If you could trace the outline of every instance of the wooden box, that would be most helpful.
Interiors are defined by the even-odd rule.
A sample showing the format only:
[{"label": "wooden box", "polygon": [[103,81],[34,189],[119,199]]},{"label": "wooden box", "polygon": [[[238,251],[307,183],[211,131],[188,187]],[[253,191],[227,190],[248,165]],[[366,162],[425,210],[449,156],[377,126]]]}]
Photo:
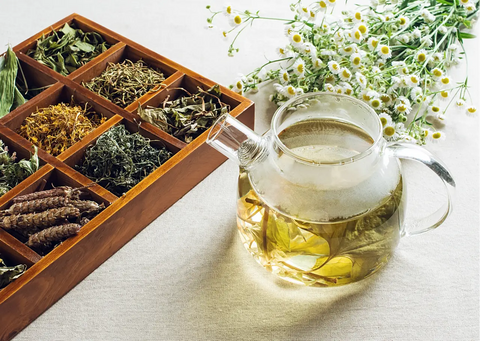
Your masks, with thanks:
[{"label": "wooden box", "polygon": [[[84,226],[77,235],[68,239],[49,253],[42,257],[8,232],[0,229],[0,254],[13,264],[24,263],[29,267],[24,274],[0,291],[0,340],[9,340],[63,296],[157,217],[221,164],[226,158],[206,144],[208,130],[188,144],[143,121],[136,113],[139,103],[135,103],[123,109],[81,86],[81,82],[91,79],[102,72],[109,62],[119,62],[126,58],[134,61],[140,59],[162,70],[166,78],[160,91],[146,94],[138,100],[141,105],[158,105],[168,96],[173,99],[180,94],[176,88],[194,89],[199,86],[205,89],[214,86],[214,82],[77,14],[72,14],[22,43],[14,48],[28,82],[41,86],[52,85],[47,89],[7,115],[0,120],[0,137],[9,148],[22,158],[28,158],[32,150],[32,144],[14,132],[34,110],[74,97],[80,103],[88,102],[109,119],[79,142],[55,157],[39,149],[41,168],[36,172],[0,198],[0,210],[8,207],[16,196],[33,192],[43,183],[80,187],[89,185],[88,190],[95,201],[105,203],[107,208]],[[118,197],[73,169],[74,165],[79,162],[88,146],[94,143],[99,136],[113,126],[122,123],[131,131],[139,131],[143,135],[162,142],[171,151],[176,154],[123,196]],[[100,33],[112,46],[105,52],[65,77],[28,56],[27,52],[43,34],[48,35],[72,21],[85,32],[92,31]],[[253,128],[254,118],[254,104],[249,100],[221,86],[222,96],[220,100],[230,106],[230,113],[248,126]]]}]

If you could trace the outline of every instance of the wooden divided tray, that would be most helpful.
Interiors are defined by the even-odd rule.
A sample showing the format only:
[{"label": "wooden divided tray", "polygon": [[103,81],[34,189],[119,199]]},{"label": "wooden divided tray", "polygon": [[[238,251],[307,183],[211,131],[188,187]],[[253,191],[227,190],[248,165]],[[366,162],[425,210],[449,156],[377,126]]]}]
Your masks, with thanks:
[{"label": "wooden divided tray", "polygon": [[[41,185],[85,187],[93,200],[105,204],[106,208],[83,227],[77,235],[66,240],[43,257],[25,245],[22,240],[0,228],[0,254],[9,265],[26,264],[28,268],[25,273],[0,291],[0,340],[8,340],[12,338],[59,299],[204,178],[225,161],[225,157],[206,144],[208,130],[188,144],[141,120],[136,113],[139,105],[158,105],[168,96],[173,99],[180,94],[178,87],[193,91],[199,86],[206,90],[216,83],[77,14],[72,14],[13,48],[28,82],[40,86],[51,86],[0,120],[0,139],[20,158],[28,158],[33,150],[32,143],[14,132],[35,109],[62,102],[68,102],[73,97],[76,103],[90,103],[96,112],[103,114],[108,120],[83,139],[56,157],[39,149],[40,169],[0,198],[0,209],[6,209],[15,197],[36,191]],[[123,123],[130,132],[137,132],[161,144],[175,154],[137,185],[119,198],[75,170],[74,166],[81,160],[87,147],[95,143],[98,137],[112,127]],[[85,32],[94,31],[102,35],[112,46],[105,52],[65,77],[31,58],[26,53],[43,34],[47,35],[63,27],[65,23],[74,23]],[[106,68],[109,62],[120,62],[127,58],[133,61],[142,59],[149,65],[160,69],[166,78],[160,91],[148,93],[124,109],[84,88],[81,83],[98,75]],[[252,128],[254,123],[254,104],[249,100],[221,86],[221,101],[230,106],[230,114]]]}]

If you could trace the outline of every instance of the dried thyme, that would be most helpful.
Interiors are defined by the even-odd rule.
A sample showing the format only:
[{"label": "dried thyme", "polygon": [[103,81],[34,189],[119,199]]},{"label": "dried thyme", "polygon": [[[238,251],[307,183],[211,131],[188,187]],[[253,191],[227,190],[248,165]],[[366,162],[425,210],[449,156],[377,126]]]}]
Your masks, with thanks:
[{"label": "dried thyme", "polygon": [[159,108],[149,107],[142,109],[139,105],[138,115],[144,120],[158,127],[164,131],[188,143],[212,126],[216,119],[222,114],[228,111],[228,106],[224,104],[220,101],[221,92],[219,86],[216,85],[206,91],[202,90],[199,86],[198,92],[192,95],[187,92],[188,96],[186,95],[172,101],[165,100]]},{"label": "dried thyme", "polygon": [[8,148],[0,139],[0,196],[2,196],[18,184],[39,169],[39,161],[37,153],[37,149],[36,147],[34,153],[29,160],[24,160],[16,161],[16,153],[9,154]]},{"label": "dried thyme", "polygon": [[100,54],[106,51],[110,46],[100,34],[96,32],[88,32],[84,33],[81,29],[77,29],[74,23],[70,26],[67,22],[61,30],[55,31],[47,37],[43,36],[38,40],[35,48],[28,51],[27,55],[65,76],[79,68]]},{"label": "dried thyme", "polygon": [[26,118],[21,126],[17,131],[21,136],[27,139],[40,148],[55,156],[60,154],[87,135],[107,119],[103,116],[96,113],[87,104],[83,107],[73,104],[69,105],[64,103],[61,103],[56,105],[52,105],[47,108],[41,109]]},{"label": "dried thyme", "polygon": [[27,268],[27,266],[22,264],[14,266],[8,267],[3,260],[0,254],[0,289],[1,289],[6,286],[14,280],[21,276],[25,271]]},{"label": "dried thyme", "polygon": [[84,159],[81,165],[77,165],[76,169],[91,179],[118,196],[128,191],[172,156],[172,153],[163,147],[158,149],[151,145],[150,140],[137,133],[130,133],[122,124],[114,127],[100,136],[95,144],[86,150]]},{"label": "dried thyme", "polygon": [[161,83],[165,80],[162,71],[153,69],[146,64],[143,60],[139,60],[135,63],[127,59],[120,63],[114,64],[112,62],[100,76],[94,78],[89,82],[83,82],[82,85],[91,91],[109,100],[121,108],[125,108],[150,91],[160,88]]}]

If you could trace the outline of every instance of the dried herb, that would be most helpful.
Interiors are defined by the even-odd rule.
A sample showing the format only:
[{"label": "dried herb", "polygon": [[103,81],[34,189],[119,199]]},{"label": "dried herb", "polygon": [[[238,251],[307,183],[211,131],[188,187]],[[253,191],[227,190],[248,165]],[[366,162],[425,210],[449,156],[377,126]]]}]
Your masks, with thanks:
[{"label": "dried herb", "polygon": [[51,227],[43,230],[30,236],[26,244],[28,246],[34,249],[46,249],[50,248],[56,244],[63,241],[68,238],[76,234],[80,231],[81,225],[74,223],[65,224]]},{"label": "dried herb", "polygon": [[59,196],[63,196],[67,198],[79,199],[81,191],[81,189],[75,188],[75,189],[69,186],[60,186],[49,190],[45,190],[31,193],[16,197],[13,200],[14,203],[18,203],[28,201],[36,200],[44,198],[54,197]]},{"label": "dried herb", "polygon": [[87,103],[83,108],[74,104],[73,99],[71,104],[60,103],[56,105],[52,105],[47,108],[38,110],[25,119],[21,126],[17,131],[20,135],[27,139],[40,148],[55,156],[59,155],[71,146],[83,138],[102,123],[106,121],[106,117],[93,111]]},{"label": "dried herb", "polygon": [[144,120],[158,127],[164,131],[188,143],[212,126],[213,124],[220,115],[228,111],[228,106],[224,104],[220,100],[221,92],[219,86],[216,85],[206,91],[202,90],[199,86],[198,92],[192,95],[187,92],[188,96],[183,96],[170,102],[167,98],[159,108],[149,107],[143,109],[139,105],[138,115]]},{"label": "dried herb", "polygon": [[12,110],[25,102],[25,100],[15,84],[18,68],[18,60],[14,52],[13,52],[9,46],[5,55],[6,56],[0,56],[0,118],[6,115]]},{"label": "dried herb", "polygon": [[100,34],[95,32],[88,32],[84,33],[81,29],[77,29],[75,25],[65,24],[63,28],[58,31],[54,31],[51,35],[38,39],[35,48],[28,51],[27,55],[35,59],[39,62],[49,67],[59,73],[65,76],[79,68],[100,54],[106,51],[110,46]]},{"label": "dried herb", "polygon": [[133,187],[173,155],[164,146],[158,149],[151,145],[150,140],[137,133],[131,133],[122,125],[118,125],[101,135],[97,140],[96,144],[86,150],[84,159],[81,165],[76,165],[76,169],[116,195],[119,196],[126,192]]},{"label": "dried herb", "polygon": [[8,148],[0,139],[0,196],[2,196],[18,184],[39,169],[39,161],[36,147],[34,147],[34,153],[29,160],[21,160],[16,163],[16,153],[9,155]]},{"label": "dried herb", "polygon": [[19,277],[26,271],[27,267],[27,266],[23,264],[9,267],[6,265],[2,258],[0,258],[0,289],[4,287]]},{"label": "dried herb", "polygon": [[63,196],[57,196],[55,197],[48,197],[34,200],[15,203],[8,209],[0,212],[3,215],[23,214],[28,213],[40,212],[49,209],[62,207],[67,205],[68,199]]},{"label": "dried herb", "polygon": [[139,60],[135,63],[127,59],[120,63],[114,64],[112,62],[100,76],[94,78],[89,82],[83,82],[82,85],[91,91],[109,100],[118,106],[124,108],[131,104],[150,91],[159,90],[161,85],[165,78],[160,70],[149,67],[143,60]]}]

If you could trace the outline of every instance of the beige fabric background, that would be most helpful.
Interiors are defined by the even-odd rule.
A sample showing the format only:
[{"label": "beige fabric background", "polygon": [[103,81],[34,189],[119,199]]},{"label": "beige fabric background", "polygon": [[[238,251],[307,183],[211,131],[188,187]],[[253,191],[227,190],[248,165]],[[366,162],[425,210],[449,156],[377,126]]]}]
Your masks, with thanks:
[{"label": "beige fabric background", "polygon": [[[428,234],[403,240],[390,264],[376,276],[359,284],[333,289],[302,288],[279,280],[258,266],[242,247],[236,232],[235,211],[236,166],[230,162],[225,163],[17,336],[16,340],[329,340],[479,340],[479,121],[452,110],[445,128],[448,138],[443,144],[431,145],[430,149],[447,163],[455,177],[458,187],[454,213],[442,227]],[[281,23],[255,23],[256,31],[247,31],[239,41],[240,53],[234,59],[226,56],[227,45],[217,33],[204,30],[207,0],[97,1],[2,1],[0,11],[0,51],[9,43],[15,45],[72,12],[77,12],[224,85],[229,85],[238,72],[246,73],[274,55],[274,47],[285,42]],[[424,180],[430,173],[421,168],[407,165],[411,213],[418,214],[431,210],[442,196],[438,181]],[[288,1],[269,0],[259,1],[230,1],[233,6],[254,10],[259,9],[266,15],[290,16]],[[478,54],[480,40],[466,42],[470,58],[471,92],[480,106]],[[274,110],[265,93],[255,94],[258,133],[266,130]],[[211,5],[222,6],[222,1],[210,1]],[[461,76],[463,66],[454,72]]]}]

